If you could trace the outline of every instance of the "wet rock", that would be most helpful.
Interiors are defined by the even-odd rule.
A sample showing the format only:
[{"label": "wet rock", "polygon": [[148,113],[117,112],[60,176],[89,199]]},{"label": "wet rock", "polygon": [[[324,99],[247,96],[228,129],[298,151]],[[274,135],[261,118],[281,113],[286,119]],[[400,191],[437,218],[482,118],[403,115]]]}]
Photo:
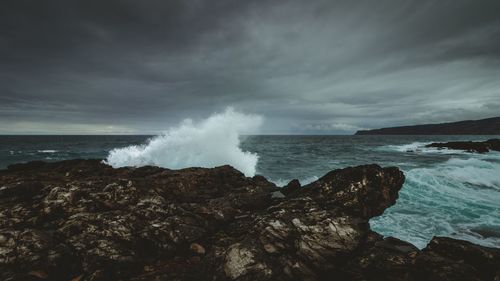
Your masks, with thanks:
[{"label": "wet rock", "polygon": [[376,216],[381,215],[385,209],[394,204],[398,196],[398,192],[404,181],[404,174],[397,168],[393,167],[382,169],[377,165],[362,165],[364,166],[350,167],[332,171],[311,184],[305,186],[298,196],[311,196],[318,203],[327,208],[333,208],[343,213],[347,213],[366,218],[370,218]]},{"label": "wet rock", "polygon": [[284,195],[288,195],[299,191],[301,187],[299,180],[295,179],[292,180],[280,190]]},{"label": "wet rock", "polygon": [[[173,170],[151,167],[113,169],[98,160],[72,160],[55,163],[38,162],[14,165],[0,172],[0,186],[5,187],[0,194],[0,280],[249,280],[330,280],[333,275],[340,280],[452,280],[466,276],[470,280],[489,280],[498,274],[498,254],[495,250],[452,239],[437,238],[422,252],[410,244],[393,238],[384,238],[370,230],[368,220],[380,214],[395,202],[404,181],[404,174],[396,168],[382,168],[376,165],[367,165],[332,171],[317,181],[303,187],[298,182],[292,182],[282,190],[259,175],[250,179],[228,165],[211,169],[195,168]],[[277,191],[283,196],[274,196]]]},{"label": "wet rock", "polygon": [[0,199],[3,199],[15,197],[22,199],[32,198],[39,190],[43,188],[43,186],[40,182],[34,181],[35,182],[28,181],[26,182],[17,182],[0,186]]},{"label": "wet rock", "polygon": [[491,151],[500,151],[500,139],[492,139],[485,141],[481,142],[465,141],[460,141],[441,143],[432,143],[425,146],[428,147],[433,147],[441,149],[446,148],[448,149],[461,150],[473,153],[485,153]]},{"label": "wet rock", "polygon": [[469,242],[443,237],[434,237],[428,245],[416,259],[415,266],[415,271],[418,277],[424,280],[493,280],[500,274],[500,249],[490,248],[475,245]]},{"label": "wet rock", "polygon": [[500,151],[500,139],[490,139],[486,141],[488,143],[489,147],[490,150],[499,151]]},{"label": "wet rock", "polygon": [[381,235],[372,232],[368,234],[366,241],[360,253],[345,266],[342,270],[342,274],[345,280],[399,280],[415,280],[413,272],[413,262],[416,256],[420,253],[419,249],[411,244],[392,237],[383,238]]}]

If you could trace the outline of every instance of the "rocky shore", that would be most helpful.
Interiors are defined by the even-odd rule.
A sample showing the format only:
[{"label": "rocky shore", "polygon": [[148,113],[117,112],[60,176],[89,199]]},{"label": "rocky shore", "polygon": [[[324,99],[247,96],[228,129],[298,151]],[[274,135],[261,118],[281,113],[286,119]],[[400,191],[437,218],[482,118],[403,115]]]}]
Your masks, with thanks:
[{"label": "rocky shore", "polygon": [[295,180],[281,190],[261,176],[248,178],[228,165],[211,169],[197,168],[174,170],[152,167],[114,169],[98,160],[71,160],[54,163],[35,162],[14,165],[0,172],[0,280],[274,280],[500,280],[500,251],[449,238],[435,237],[423,251],[406,242],[390,237],[385,238],[369,229],[368,219],[382,214],[384,210],[395,203],[405,175],[396,167],[384,168],[377,165],[367,165],[331,171],[317,181],[303,187]]},{"label": "rocky shore", "polygon": [[432,143],[425,146],[428,147],[432,147],[442,149],[448,149],[461,150],[474,153],[485,153],[491,151],[500,151],[500,139],[491,139],[489,140],[480,142],[466,141],[460,141],[441,143]]}]

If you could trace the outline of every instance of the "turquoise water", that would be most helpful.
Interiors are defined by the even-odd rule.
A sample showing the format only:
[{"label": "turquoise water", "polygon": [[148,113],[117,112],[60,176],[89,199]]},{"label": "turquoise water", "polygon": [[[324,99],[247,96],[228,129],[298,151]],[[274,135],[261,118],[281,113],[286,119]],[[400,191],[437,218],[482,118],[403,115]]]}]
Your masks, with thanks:
[{"label": "turquoise water", "polygon": [[[239,146],[244,152],[251,152],[251,156],[258,160],[254,169],[257,174],[262,174],[280,186],[297,177],[304,184],[312,181],[333,169],[370,163],[375,163],[385,166],[397,166],[403,170],[406,176],[406,181],[395,206],[391,207],[381,216],[371,220],[371,226],[375,231],[411,242],[419,247],[424,247],[434,235],[447,236],[467,240],[487,246],[500,247],[500,153],[474,154],[456,151],[428,149],[424,148],[425,144],[436,141],[465,140],[485,140],[493,136],[242,136]],[[53,161],[77,158],[106,158],[113,149],[145,144],[150,137],[142,136],[0,136],[0,168],[4,168],[9,164],[35,160]],[[224,153],[231,153],[235,151],[215,150],[215,152],[195,159],[200,166],[210,166],[219,163],[213,159]],[[185,156],[176,149],[165,157],[179,159]],[[154,146],[155,151],[169,146],[164,144]],[[203,143],[196,142],[197,149],[204,149]],[[249,166],[252,162],[235,163],[235,167],[239,164]],[[147,144],[146,149],[151,149],[151,144]],[[214,143],[208,144],[212,150]],[[141,159],[145,164],[149,159]],[[164,161],[166,167],[170,161]]]}]

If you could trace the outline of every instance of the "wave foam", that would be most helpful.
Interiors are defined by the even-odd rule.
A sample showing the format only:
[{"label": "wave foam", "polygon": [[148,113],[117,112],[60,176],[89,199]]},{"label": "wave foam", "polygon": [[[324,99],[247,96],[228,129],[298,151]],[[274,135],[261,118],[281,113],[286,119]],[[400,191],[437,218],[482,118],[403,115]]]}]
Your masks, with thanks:
[{"label": "wave foam", "polygon": [[[481,245],[493,247],[500,247],[500,236],[496,236],[496,231],[500,226],[500,211],[498,204],[500,197],[500,154],[492,153],[485,155],[469,154],[469,158],[465,159],[454,157],[428,168],[416,168],[405,171],[406,180],[397,203],[381,216],[371,220],[372,229],[385,235],[394,236],[423,248],[433,236],[449,236],[470,241]],[[495,234],[486,238],[483,232]]]},{"label": "wave foam", "polygon": [[500,164],[482,159],[473,158],[465,159],[452,158],[444,164],[448,169],[443,169],[446,176],[462,182],[474,185],[488,187],[500,190],[500,174],[498,173],[500,170]]},{"label": "wave foam", "polygon": [[39,150],[36,152],[41,153],[56,153],[59,151],[55,150]]},{"label": "wave foam", "polygon": [[136,166],[151,165],[174,169],[190,167],[212,167],[229,164],[242,172],[247,176],[255,175],[258,155],[254,153],[242,151],[240,147],[240,136],[244,134],[251,134],[256,133],[262,122],[261,116],[243,114],[228,108],[222,113],[216,113],[196,124],[188,118],[179,125],[169,129],[164,133],[149,140],[146,144],[137,146],[136,145],[115,149],[109,152],[106,162],[113,167]]},{"label": "wave foam", "polygon": [[427,142],[412,142],[414,143],[399,145],[386,145],[379,148],[382,150],[394,151],[401,152],[414,152],[421,151],[422,148],[425,148],[425,145],[430,144]]},{"label": "wave foam", "polygon": [[395,145],[387,145],[379,147],[379,150],[386,151],[394,151],[406,153],[428,153],[449,154],[467,154],[469,153],[461,150],[456,150],[444,148],[427,147],[425,146],[433,142],[414,142],[409,144]]}]

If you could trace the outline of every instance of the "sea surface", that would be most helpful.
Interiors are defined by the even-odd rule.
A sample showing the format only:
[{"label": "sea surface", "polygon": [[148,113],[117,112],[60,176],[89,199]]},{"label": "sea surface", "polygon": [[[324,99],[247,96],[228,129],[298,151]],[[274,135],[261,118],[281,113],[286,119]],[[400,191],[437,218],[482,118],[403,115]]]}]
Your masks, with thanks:
[{"label": "sea surface", "polygon": [[[373,163],[383,166],[397,166],[405,172],[406,180],[397,203],[382,215],[370,221],[372,229],[382,234],[399,238],[411,242],[422,249],[433,236],[447,236],[471,241],[485,246],[500,247],[500,153],[475,154],[457,151],[430,149],[424,147],[427,143],[439,141],[466,140],[485,140],[496,136],[238,136],[241,142],[236,144],[246,158],[251,157],[258,162],[247,161],[240,165],[255,165],[249,172],[263,175],[280,186],[295,178],[305,184],[315,180],[330,170],[350,166]],[[35,160],[54,161],[79,158],[98,158],[107,159],[114,150],[114,156],[126,156],[128,161],[135,157],[142,157],[141,163],[148,163],[144,151],[151,150],[151,136],[0,136],[0,170],[11,164]],[[210,159],[225,153],[232,153],[229,161],[237,161],[238,151],[217,150],[213,153],[195,159],[200,166],[212,166],[219,163]],[[181,150],[176,147],[164,155],[155,152],[162,149],[172,147],[172,143],[157,139],[152,154],[164,158]],[[172,162],[173,168],[178,168],[184,155],[172,155],[177,162]],[[204,141],[195,143],[197,147],[186,151],[202,151]],[[164,161],[162,166],[168,166],[170,162]],[[128,162],[120,160],[124,167]],[[218,145],[216,140],[211,145]]]}]

